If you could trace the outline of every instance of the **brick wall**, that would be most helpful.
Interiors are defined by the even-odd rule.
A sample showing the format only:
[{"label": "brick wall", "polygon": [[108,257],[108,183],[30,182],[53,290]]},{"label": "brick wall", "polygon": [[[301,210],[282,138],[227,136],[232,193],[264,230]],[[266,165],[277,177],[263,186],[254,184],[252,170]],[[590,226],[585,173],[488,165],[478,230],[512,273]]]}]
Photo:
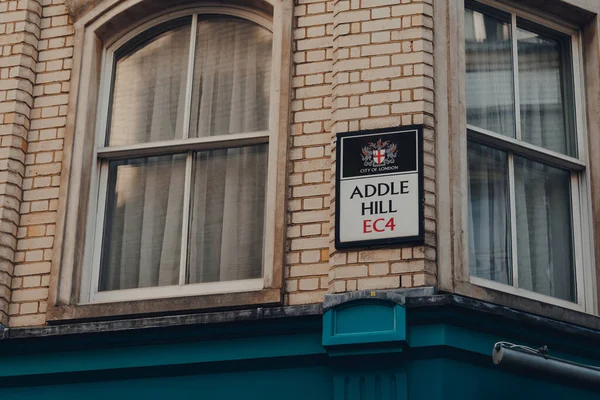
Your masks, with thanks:
[{"label": "brick wall", "polygon": [[35,68],[37,57],[37,46],[40,33],[41,5],[38,1],[31,0],[13,1],[0,0],[0,165],[0,323],[8,325],[10,311],[15,307],[9,306],[13,276],[17,272],[15,267],[18,229],[22,196],[22,186],[25,174],[28,130],[30,126],[30,114],[33,101],[33,86],[35,78]]},{"label": "brick wall", "polygon": [[288,214],[288,247],[286,272],[286,289],[289,304],[299,304],[321,302],[328,289],[329,257],[329,225],[331,158],[330,143],[331,133],[333,46],[333,1],[297,0],[295,9],[293,89],[289,187]]},{"label": "brick wall", "polygon": [[[435,283],[435,220],[432,37],[432,0],[295,0],[293,47],[293,87],[291,135],[289,157],[288,218],[285,273],[286,305],[322,302],[324,294],[365,289],[381,289],[430,285]],[[18,2],[0,0],[0,43],[6,43],[3,35],[21,28],[24,32],[12,47],[0,44],[0,116],[2,140],[0,150],[0,199],[5,199],[0,208],[0,322],[14,327],[44,324],[57,207],[73,48],[73,29],[63,0],[22,0]],[[335,207],[335,132],[393,126],[425,123],[425,210],[426,246],[338,252],[333,247],[333,211]],[[21,22],[7,22],[7,10],[25,8],[25,12],[11,16]],[[18,52],[18,60],[8,57]]]},{"label": "brick wall", "polygon": [[30,128],[27,136],[28,148],[22,185],[22,200],[20,208],[20,222],[18,226],[10,309],[10,326],[36,325],[44,323],[45,319],[56,214],[58,206],[59,187],[64,133],[66,120],[70,74],[73,52],[73,27],[63,0],[43,0],[41,13],[37,61],[34,65],[36,75],[32,91],[32,105],[30,115]]},{"label": "brick wall", "polygon": [[359,290],[413,287],[435,284],[435,150],[433,130],[433,14],[432,0],[335,0],[334,5],[334,25],[332,101],[333,107],[332,117],[331,198],[335,192],[335,133],[424,123],[424,129],[425,246],[376,250],[338,251],[334,248],[334,206],[330,210],[330,259],[329,290],[334,293]]}]

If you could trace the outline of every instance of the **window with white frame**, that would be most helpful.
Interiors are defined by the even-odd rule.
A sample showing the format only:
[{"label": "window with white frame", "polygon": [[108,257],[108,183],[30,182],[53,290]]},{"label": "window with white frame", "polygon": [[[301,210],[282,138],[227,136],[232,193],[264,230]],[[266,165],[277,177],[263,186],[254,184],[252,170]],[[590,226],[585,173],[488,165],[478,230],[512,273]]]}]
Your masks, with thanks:
[{"label": "window with white frame", "polygon": [[97,211],[91,218],[93,238],[89,293],[82,292],[91,301],[133,300],[147,298],[261,289],[263,285],[266,206],[268,194],[268,166],[271,152],[269,119],[272,45],[272,34],[267,22],[245,19],[238,16],[193,13],[158,23],[116,43],[106,50],[95,157],[97,176]]},{"label": "window with white frame", "polygon": [[464,20],[466,79],[466,112],[467,116],[469,267],[472,282],[503,290],[516,290],[520,293],[530,292],[532,297],[582,304],[584,251],[585,185],[586,162],[584,138],[579,129],[576,94],[578,84],[577,69],[578,40],[576,32],[553,23],[523,15],[508,7],[496,8],[493,3],[466,0]]}]

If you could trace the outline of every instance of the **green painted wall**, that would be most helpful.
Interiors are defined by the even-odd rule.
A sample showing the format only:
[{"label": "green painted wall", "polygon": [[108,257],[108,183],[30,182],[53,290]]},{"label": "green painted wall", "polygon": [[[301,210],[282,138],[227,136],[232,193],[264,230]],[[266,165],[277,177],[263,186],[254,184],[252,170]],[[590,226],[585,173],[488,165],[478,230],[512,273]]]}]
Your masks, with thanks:
[{"label": "green painted wall", "polygon": [[340,308],[334,313],[251,323],[230,323],[138,330],[0,340],[0,400],[42,399],[47,400],[189,399],[326,400],[444,400],[467,399],[503,400],[534,399],[600,400],[600,391],[576,387],[573,383],[533,375],[531,371],[524,375],[505,371],[492,364],[491,353],[494,342],[505,340],[530,345],[548,344],[556,356],[579,362],[598,365],[600,349],[592,338],[548,330],[536,325],[482,314],[451,311],[440,312],[407,310],[397,305],[387,306],[380,301],[360,301]]},{"label": "green painted wall", "polygon": [[[218,399],[303,400],[324,400],[330,398],[331,388],[331,379],[327,367],[313,367],[311,368],[293,368],[243,371],[228,373],[208,373],[201,375],[196,375],[126,380],[119,380],[79,383],[62,385],[18,388],[5,388],[0,390],[0,398],[14,400],[31,400],[35,399],[54,400],[107,400],[128,399],[135,400]],[[169,373],[167,368],[164,373]]]}]

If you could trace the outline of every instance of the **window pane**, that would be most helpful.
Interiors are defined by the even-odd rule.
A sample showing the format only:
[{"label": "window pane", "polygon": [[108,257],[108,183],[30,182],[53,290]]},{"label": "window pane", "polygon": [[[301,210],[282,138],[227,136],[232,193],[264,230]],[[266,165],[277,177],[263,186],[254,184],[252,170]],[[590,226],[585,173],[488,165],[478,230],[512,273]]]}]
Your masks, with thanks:
[{"label": "window pane", "polygon": [[145,44],[134,52],[119,59],[116,64],[108,146],[118,146],[182,138],[185,95],[190,36],[191,32],[189,24],[164,33]]},{"label": "window pane", "polygon": [[570,172],[551,167],[515,156],[515,188],[517,220],[517,244],[519,279],[519,287],[566,300],[576,301],[572,237],[570,189]]},{"label": "window pane", "polygon": [[267,130],[269,113],[269,88],[271,60],[272,34],[264,28],[250,22],[232,18],[213,18],[199,21],[198,28],[193,87],[190,137],[202,137],[226,134]]},{"label": "window pane", "polygon": [[567,49],[559,41],[519,28],[518,33],[519,90],[520,96],[521,122],[521,136],[524,141],[561,153],[576,156],[575,143],[570,113],[572,113],[566,99],[566,91],[571,89],[566,80],[571,78],[563,58]]},{"label": "window pane", "polygon": [[109,167],[108,190],[99,291],[171,285],[178,284],[182,222],[185,155],[171,155],[119,161],[111,161]]},{"label": "window pane", "polygon": [[190,241],[189,283],[226,281],[244,279],[258,278],[262,276],[262,257],[265,192],[267,173],[267,145],[254,146],[201,152],[196,154]]},{"label": "window pane", "polygon": [[509,190],[507,159],[507,153],[481,145],[469,142],[468,147],[469,197],[469,258],[471,275],[507,284],[512,284]]},{"label": "window pane", "polygon": [[511,33],[510,24],[476,11],[465,9],[465,34],[467,123],[493,132],[511,137],[515,137],[514,96],[514,87],[513,83]]}]

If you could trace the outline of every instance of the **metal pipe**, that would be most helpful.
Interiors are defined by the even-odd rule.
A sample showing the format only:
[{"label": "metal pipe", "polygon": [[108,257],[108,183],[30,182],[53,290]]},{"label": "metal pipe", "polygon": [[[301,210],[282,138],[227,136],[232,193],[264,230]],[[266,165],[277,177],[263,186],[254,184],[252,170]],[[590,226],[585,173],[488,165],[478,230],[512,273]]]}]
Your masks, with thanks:
[{"label": "metal pipe", "polygon": [[492,356],[494,364],[511,369],[517,369],[542,375],[546,378],[557,378],[567,380],[573,383],[578,383],[600,388],[600,369],[579,364],[539,354],[535,354],[498,345],[495,345]]}]

